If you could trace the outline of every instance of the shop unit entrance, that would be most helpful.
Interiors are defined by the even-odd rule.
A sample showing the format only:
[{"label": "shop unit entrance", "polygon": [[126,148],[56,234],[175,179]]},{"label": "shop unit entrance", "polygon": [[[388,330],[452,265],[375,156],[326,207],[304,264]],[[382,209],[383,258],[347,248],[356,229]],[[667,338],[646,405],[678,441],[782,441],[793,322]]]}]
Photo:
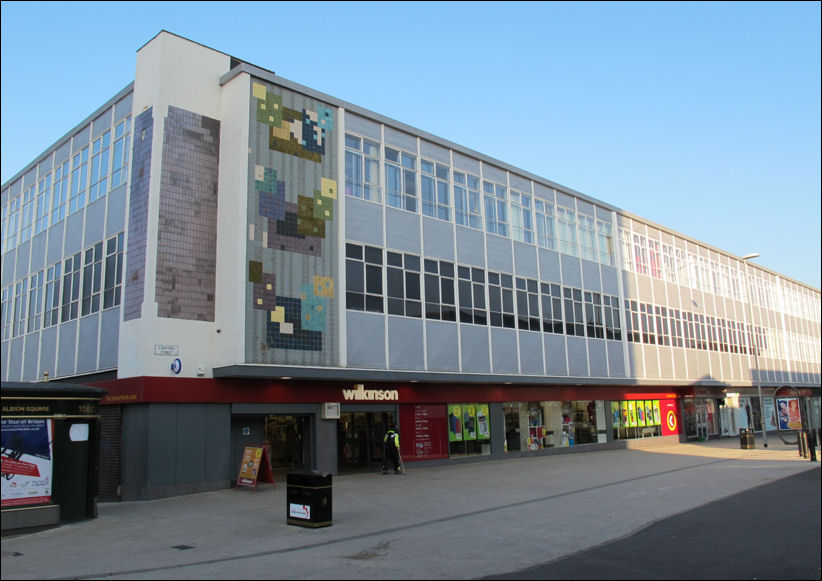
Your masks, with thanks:
[{"label": "shop unit entrance", "polygon": [[310,435],[310,424],[309,417],[304,415],[269,415],[265,417],[263,430],[264,444],[270,446],[270,459],[273,469],[302,469],[306,464],[307,455],[306,448]]},{"label": "shop unit entrance", "polygon": [[381,467],[383,460],[383,439],[388,427],[397,427],[395,411],[390,411],[343,411],[338,422],[338,461],[340,470],[374,467]]}]

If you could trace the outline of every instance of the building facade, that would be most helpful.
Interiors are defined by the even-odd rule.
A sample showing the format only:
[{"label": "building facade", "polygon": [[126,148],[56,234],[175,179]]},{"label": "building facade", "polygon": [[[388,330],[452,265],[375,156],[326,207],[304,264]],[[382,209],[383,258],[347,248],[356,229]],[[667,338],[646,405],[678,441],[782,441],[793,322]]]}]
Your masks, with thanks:
[{"label": "building facade", "polygon": [[164,30],[137,52],[135,80],[2,186],[2,379],[6,381],[70,380],[103,387],[103,498],[144,499],[232,486],[245,446],[265,444],[275,468],[305,467],[332,473],[382,464],[382,436],[389,425],[399,426],[404,461],[443,461],[614,447],[621,445],[737,435],[740,428],[778,430],[777,406],[783,397],[800,402],[807,422],[818,428],[820,381],[820,291],[501,161],[295,83]]}]

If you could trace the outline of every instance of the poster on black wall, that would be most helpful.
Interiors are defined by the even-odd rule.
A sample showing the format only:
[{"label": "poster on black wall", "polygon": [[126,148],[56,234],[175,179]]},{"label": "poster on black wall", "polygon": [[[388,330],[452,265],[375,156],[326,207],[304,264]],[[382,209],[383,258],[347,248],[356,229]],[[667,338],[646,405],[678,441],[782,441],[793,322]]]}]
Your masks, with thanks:
[{"label": "poster on black wall", "polygon": [[53,480],[52,419],[2,418],[2,436],[0,437],[2,462],[2,507],[33,505],[51,503]]}]

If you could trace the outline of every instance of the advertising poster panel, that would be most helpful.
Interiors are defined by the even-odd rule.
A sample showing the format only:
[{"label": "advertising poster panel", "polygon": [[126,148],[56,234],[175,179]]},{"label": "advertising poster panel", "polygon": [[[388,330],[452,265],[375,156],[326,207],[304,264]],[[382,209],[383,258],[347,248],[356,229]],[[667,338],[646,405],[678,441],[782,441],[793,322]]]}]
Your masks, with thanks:
[{"label": "advertising poster panel", "polygon": [[802,430],[801,417],[799,403],[799,398],[795,397],[781,397],[776,398],[777,408],[777,421],[779,430]]},{"label": "advertising poster panel", "polygon": [[635,407],[635,401],[627,401],[628,413],[628,423],[629,427],[638,427],[637,418]]},{"label": "advertising poster panel", "polygon": [[52,420],[48,419],[2,418],[2,507],[44,504],[51,503],[53,480],[53,452],[52,448],[53,430]]},{"label": "advertising poster panel", "polygon": [[645,408],[646,426],[652,426],[657,425],[654,415],[653,408],[653,400],[645,400],[644,405],[645,403]]},{"label": "advertising poster panel", "polygon": [[458,404],[448,404],[448,417],[449,439],[450,442],[463,441],[463,421],[462,414],[463,406]]},{"label": "advertising poster panel", "polygon": [[490,432],[489,411],[489,406],[486,402],[485,404],[477,404],[477,438],[481,440],[487,440],[491,438]]},{"label": "advertising poster panel", "polygon": [[680,428],[679,417],[677,411],[676,399],[660,400],[660,413],[662,421],[662,435],[665,436],[679,434]]},{"label": "advertising poster panel", "polygon": [[477,439],[477,427],[476,408],[476,404],[463,404],[463,439],[466,441]]},{"label": "advertising poster panel", "polygon": [[621,421],[620,402],[612,401],[611,405],[612,423],[614,428],[618,428],[621,427]]}]

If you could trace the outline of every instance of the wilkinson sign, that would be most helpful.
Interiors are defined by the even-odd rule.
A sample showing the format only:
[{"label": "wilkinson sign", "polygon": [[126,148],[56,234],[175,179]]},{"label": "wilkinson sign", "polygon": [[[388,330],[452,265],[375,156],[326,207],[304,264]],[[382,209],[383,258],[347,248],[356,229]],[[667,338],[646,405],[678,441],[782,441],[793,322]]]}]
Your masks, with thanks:
[{"label": "wilkinson sign", "polygon": [[363,384],[354,385],[354,389],[343,389],[342,392],[345,400],[349,401],[353,400],[358,401],[398,401],[399,397],[399,390],[382,390],[378,389],[370,390],[366,390]]}]

